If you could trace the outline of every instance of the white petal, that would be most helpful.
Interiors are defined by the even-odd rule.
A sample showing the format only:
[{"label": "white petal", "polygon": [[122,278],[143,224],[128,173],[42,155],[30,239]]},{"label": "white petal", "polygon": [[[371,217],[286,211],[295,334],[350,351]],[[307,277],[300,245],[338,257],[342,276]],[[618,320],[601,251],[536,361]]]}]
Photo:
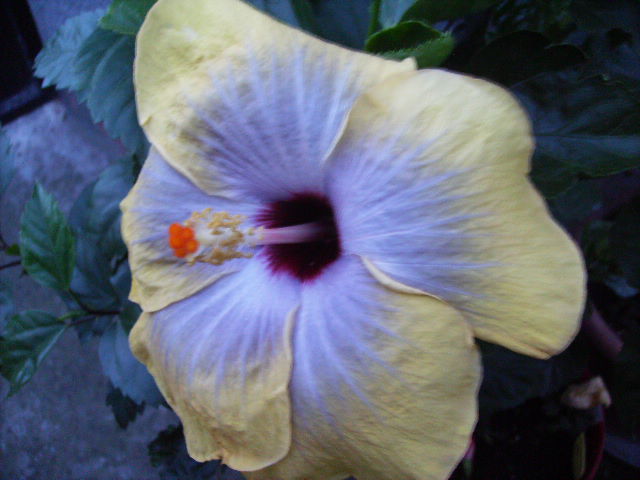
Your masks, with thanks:
[{"label": "white petal", "polygon": [[231,261],[219,266],[203,263],[189,264],[183,259],[175,257],[168,243],[168,229],[171,224],[183,222],[196,212],[211,208],[215,211],[226,211],[251,217],[260,208],[247,202],[233,202],[221,197],[206,194],[166,162],[156,149],[152,148],[134,187],[120,205],[123,211],[122,232],[129,251],[129,259],[133,276],[132,300],[140,304],[145,311],[155,311],[192,294],[209,285],[224,275],[242,268],[243,260]]},{"label": "white petal", "polygon": [[476,394],[480,377],[479,358],[468,327],[457,311],[432,297],[402,294],[384,288],[371,277],[356,256],[342,258],[330,266],[318,281],[303,285],[302,307],[297,316],[294,340],[294,368],[290,386],[293,409],[293,441],[290,453],[279,463],[252,478],[260,479],[269,478],[321,480],[354,476],[359,480],[441,480],[447,477],[465,451],[476,419]]},{"label": "white petal", "polygon": [[187,9],[181,0],[161,0],[150,12],[139,34],[135,74],[140,121],[153,144],[160,150],[168,161],[208,193],[257,196],[263,200],[279,199],[295,192],[318,191],[322,186],[322,163],[343,127],[346,114],[357,96],[366,88],[392,74],[413,69],[412,62],[398,63],[331,45],[278,22],[239,1],[223,0],[193,0]]},{"label": "white petal", "polygon": [[254,470],[268,466],[287,454],[290,444],[290,404],[288,388],[292,363],[291,334],[294,314],[299,301],[298,284],[284,276],[275,278],[267,272],[262,262],[254,258],[242,272],[229,275],[196,294],[150,315],[146,314],[136,324],[131,335],[132,351],[150,370],[167,400],[182,420],[190,456],[200,461],[220,458],[235,469]]},{"label": "white petal", "polygon": [[348,124],[328,163],[331,167],[326,183],[335,211],[344,251],[364,256],[387,280],[444,300],[462,311],[478,337],[542,359],[559,352],[573,339],[578,327],[584,299],[584,268],[576,246],[548,214],[545,204],[526,178],[532,148],[531,127],[524,111],[507,91],[486,81],[442,71],[424,71],[408,75],[403,73],[375,86],[361,96],[351,112]]}]

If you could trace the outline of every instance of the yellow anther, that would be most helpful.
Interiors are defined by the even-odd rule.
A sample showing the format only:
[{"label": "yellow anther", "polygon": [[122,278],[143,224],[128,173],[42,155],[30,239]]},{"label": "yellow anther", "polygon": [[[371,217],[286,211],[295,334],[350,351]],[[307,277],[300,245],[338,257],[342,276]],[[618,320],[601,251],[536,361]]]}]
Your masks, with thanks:
[{"label": "yellow anther", "polygon": [[243,223],[248,219],[242,215],[233,215],[227,212],[213,212],[211,207],[198,212],[194,212],[183,224],[175,223],[169,226],[169,246],[173,249],[175,257],[182,258],[190,264],[201,262],[219,265],[233,259],[253,257],[253,249],[260,245],[292,244],[319,241],[326,233],[327,226],[321,222],[315,222],[268,229],[250,227],[242,228]]},{"label": "yellow anther", "polygon": [[213,212],[210,207],[202,211],[195,212],[183,223],[186,227],[193,230],[198,244],[197,250],[184,258],[191,264],[198,262],[203,262],[215,265],[220,265],[231,259],[242,258],[251,258],[253,254],[249,249],[255,246],[257,238],[256,231],[253,227],[242,229],[242,224],[246,221],[246,217],[242,215],[233,215],[227,212]]}]

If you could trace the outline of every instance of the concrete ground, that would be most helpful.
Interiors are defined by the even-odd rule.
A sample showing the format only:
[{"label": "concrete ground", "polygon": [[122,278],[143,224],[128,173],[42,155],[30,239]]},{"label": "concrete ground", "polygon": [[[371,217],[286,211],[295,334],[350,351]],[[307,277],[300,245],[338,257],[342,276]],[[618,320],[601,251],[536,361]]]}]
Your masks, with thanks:
[{"label": "concrete ground", "polygon": [[[7,381],[0,380],[0,480],[149,480],[158,478],[156,471],[150,466],[147,454],[147,444],[170,423],[176,423],[176,417],[168,410],[148,408],[126,431],[118,427],[105,401],[108,385],[100,367],[96,341],[81,345],[74,332],[67,332],[45,361],[31,382],[15,395],[7,399]],[[16,176],[0,202],[0,232],[9,243],[17,242],[19,216],[37,180],[57,198],[66,213],[82,188],[123,151],[121,147],[92,122],[87,111],[70,96],[63,95],[5,126],[19,165]],[[63,305],[50,291],[40,287],[28,277],[21,276],[19,267],[0,270],[0,280],[13,286],[16,310],[39,309],[56,314],[64,311]],[[71,1],[29,0],[43,40],[49,38],[60,24],[72,15],[107,5],[109,0],[77,0]],[[0,265],[13,259],[0,255]]]}]

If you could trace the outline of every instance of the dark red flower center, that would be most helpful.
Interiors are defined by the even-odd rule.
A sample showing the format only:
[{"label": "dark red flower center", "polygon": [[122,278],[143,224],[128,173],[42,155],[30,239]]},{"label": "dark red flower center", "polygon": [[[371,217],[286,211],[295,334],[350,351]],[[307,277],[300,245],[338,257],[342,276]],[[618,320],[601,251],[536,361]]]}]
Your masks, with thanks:
[{"label": "dark red flower center", "polygon": [[266,228],[277,228],[312,223],[318,223],[322,225],[321,233],[318,238],[301,243],[296,243],[269,245],[263,246],[263,252],[273,272],[290,274],[304,282],[310,281],[318,277],[322,271],[340,256],[341,251],[339,234],[335,220],[333,209],[327,199],[322,195],[311,193],[300,193],[294,195],[289,199],[272,202],[258,215],[257,223]]}]

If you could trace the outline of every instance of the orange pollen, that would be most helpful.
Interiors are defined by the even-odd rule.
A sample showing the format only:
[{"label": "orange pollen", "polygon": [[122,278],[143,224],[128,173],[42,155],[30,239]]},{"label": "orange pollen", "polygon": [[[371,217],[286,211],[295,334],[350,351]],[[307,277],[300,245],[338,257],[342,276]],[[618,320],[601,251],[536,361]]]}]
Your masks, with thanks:
[{"label": "orange pollen", "polygon": [[196,239],[194,230],[192,228],[184,226],[178,223],[172,223],[169,228],[169,237],[168,241],[169,245],[173,250],[176,257],[183,258],[190,254],[195,253],[199,247],[199,243]]}]

